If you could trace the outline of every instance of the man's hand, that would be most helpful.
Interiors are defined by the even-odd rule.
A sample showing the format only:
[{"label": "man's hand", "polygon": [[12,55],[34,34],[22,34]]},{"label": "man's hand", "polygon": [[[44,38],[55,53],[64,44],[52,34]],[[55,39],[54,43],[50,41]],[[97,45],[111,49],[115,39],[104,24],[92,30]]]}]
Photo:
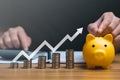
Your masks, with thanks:
[{"label": "man's hand", "polygon": [[28,50],[31,43],[31,39],[26,33],[24,29],[20,26],[13,28],[9,28],[7,31],[3,32],[3,33],[0,37],[0,48],[2,49],[13,48],[17,48],[21,47],[25,50]]},{"label": "man's hand", "polygon": [[107,12],[105,13],[95,22],[88,25],[88,29],[89,33],[90,33],[96,36],[103,36],[109,33],[111,33],[113,35],[114,39],[114,43],[116,50],[116,51],[120,50],[120,18],[116,17],[112,12]]}]

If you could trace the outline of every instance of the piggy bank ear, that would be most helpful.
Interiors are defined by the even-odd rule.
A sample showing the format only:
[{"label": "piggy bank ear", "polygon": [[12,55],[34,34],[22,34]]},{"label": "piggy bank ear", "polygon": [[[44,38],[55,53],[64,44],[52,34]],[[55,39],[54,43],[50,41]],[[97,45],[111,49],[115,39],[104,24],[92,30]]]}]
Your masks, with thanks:
[{"label": "piggy bank ear", "polygon": [[95,36],[91,34],[88,34],[86,38],[86,42],[90,41],[91,40],[95,39]]},{"label": "piggy bank ear", "polygon": [[108,34],[104,36],[104,40],[105,39],[111,42],[113,41],[113,37],[112,34]]}]

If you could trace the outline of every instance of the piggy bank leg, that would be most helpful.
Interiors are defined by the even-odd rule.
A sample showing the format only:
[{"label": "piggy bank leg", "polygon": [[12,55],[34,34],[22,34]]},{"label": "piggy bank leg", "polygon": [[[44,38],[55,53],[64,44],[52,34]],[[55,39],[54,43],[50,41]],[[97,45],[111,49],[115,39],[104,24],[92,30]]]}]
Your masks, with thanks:
[{"label": "piggy bank leg", "polygon": [[95,66],[91,64],[87,64],[87,68],[90,69],[96,68],[95,67]]},{"label": "piggy bank leg", "polygon": [[102,66],[103,69],[109,69],[111,67],[109,66]]}]

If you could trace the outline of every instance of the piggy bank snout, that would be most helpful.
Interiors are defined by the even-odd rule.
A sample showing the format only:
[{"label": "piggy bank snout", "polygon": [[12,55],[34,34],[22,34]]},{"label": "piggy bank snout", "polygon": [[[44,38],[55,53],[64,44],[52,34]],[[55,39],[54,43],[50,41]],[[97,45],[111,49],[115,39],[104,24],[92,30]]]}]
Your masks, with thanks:
[{"label": "piggy bank snout", "polygon": [[97,60],[101,60],[105,58],[106,56],[106,54],[104,50],[96,50],[94,54],[95,59]]}]

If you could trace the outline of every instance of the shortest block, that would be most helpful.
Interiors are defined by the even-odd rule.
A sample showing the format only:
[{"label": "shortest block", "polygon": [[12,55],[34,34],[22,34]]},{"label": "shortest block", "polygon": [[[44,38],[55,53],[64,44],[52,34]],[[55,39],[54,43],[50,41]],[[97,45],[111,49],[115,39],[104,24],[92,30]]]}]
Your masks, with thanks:
[{"label": "shortest block", "polygon": [[10,68],[14,68],[12,69],[18,68],[18,63],[17,62],[14,62],[10,63]]},{"label": "shortest block", "polygon": [[32,60],[25,60],[24,63],[23,68],[28,69],[28,68],[32,68]]}]

